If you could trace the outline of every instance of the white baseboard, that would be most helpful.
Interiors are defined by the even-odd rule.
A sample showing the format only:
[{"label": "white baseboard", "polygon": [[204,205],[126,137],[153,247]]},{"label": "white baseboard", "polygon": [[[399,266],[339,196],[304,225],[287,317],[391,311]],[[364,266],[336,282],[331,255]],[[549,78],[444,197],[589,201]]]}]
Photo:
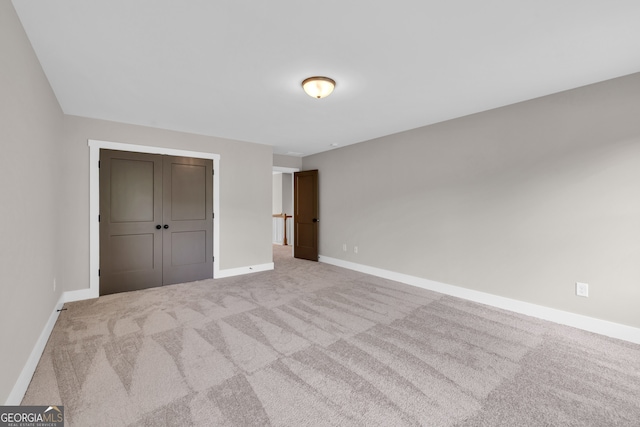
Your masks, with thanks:
[{"label": "white baseboard", "polygon": [[27,390],[53,328],[56,322],[60,312],[58,310],[62,308],[64,304],[64,294],[62,294],[55,306],[44,328],[34,346],[29,357],[4,405],[11,406],[21,405],[20,404]]},{"label": "white baseboard", "polygon": [[503,309],[599,334],[635,343],[640,345],[640,329],[625,325],[538,305],[469,289],[382,269],[320,255],[319,261],[333,265],[418,287],[425,289]]},{"label": "white baseboard", "polygon": [[274,269],[274,264],[272,261],[271,263],[235,268],[231,269],[219,270],[215,276],[214,279],[236,276],[246,274],[265,271],[272,270]]},{"label": "white baseboard", "polygon": [[99,291],[92,289],[82,289],[80,290],[72,291],[68,291],[63,294],[65,303],[97,298],[99,297]]}]

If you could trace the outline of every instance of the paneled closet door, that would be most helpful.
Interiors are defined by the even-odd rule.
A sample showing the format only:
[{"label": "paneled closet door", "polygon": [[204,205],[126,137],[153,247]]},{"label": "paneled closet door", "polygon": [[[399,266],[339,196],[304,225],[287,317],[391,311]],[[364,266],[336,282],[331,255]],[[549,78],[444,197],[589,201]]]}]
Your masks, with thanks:
[{"label": "paneled closet door", "polygon": [[212,160],[184,158],[149,154],[101,150],[100,183],[100,289],[101,295],[211,278],[213,271],[212,165]]},{"label": "paneled closet door", "polygon": [[139,153],[105,150],[101,150],[100,157],[100,295],[142,289],[162,285],[162,173],[163,165],[161,156]]},{"label": "paneled closet door", "polygon": [[172,284],[212,278],[213,264],[212,166],[212,160],[164,156],[163,193],[163,285]]}]

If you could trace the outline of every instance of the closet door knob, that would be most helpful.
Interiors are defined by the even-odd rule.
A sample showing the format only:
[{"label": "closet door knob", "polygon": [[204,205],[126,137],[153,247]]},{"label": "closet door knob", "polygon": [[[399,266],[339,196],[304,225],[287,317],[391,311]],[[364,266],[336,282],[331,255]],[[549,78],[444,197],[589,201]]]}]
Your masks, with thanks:
[{"label": "closet door knob", "polygon": [[158,226],[157,224],[155,228],[159,230],[163,227],[162,226],[158,224]]},{"label": "closet door knob", "polygon": [[164,229],[168,229],[169,227],[168,223],[167,225],[166,223],[163,227]]}]

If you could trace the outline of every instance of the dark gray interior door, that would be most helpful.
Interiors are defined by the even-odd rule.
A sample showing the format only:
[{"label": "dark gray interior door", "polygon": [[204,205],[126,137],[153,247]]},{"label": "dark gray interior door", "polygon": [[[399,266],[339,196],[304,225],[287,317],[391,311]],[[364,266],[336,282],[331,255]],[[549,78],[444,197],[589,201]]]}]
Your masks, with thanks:
[{"label": "dark gray interior door", "polygon": [[163,234],[163,285],[199,280],[212,277],[213,248],[212,235],[213,220],[212,209],[212,160],[164,156],[163,193]]},{"label": "dark gray interior door", "polygon": [[154,155],[105,150],[101,150],[100,161],[100,295],[147,288],[162,285],[162,229],[155,228],[162,223],[162,187],[157,184],[162,182],[162,158]]},{"label": "dark gray interior door", "polygon": [[208,160],[106,150],[101,150],[100,186],[100,295],[211,278],[213,273],[212,161]]}]

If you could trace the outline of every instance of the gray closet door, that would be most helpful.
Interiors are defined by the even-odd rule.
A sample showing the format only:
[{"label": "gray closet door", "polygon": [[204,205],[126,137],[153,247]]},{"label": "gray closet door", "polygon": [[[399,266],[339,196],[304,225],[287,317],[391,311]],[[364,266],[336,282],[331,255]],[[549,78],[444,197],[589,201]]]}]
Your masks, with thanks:
[{"label": "gray closet door", "polygon": [[162,157],[148,154],[101,150],[100,157],[100,294],[103,295],[158,286],[162,285],[162,229],[155,228],[162,223],[162,186],[157,184],[162,182]]},{"label": "gray closet door", "polygon": [[100,289],[101,295],[198,280],[212,277],[213,264],[212,173],[212,161],[208,160],[106,150],[101,150],[100,187]]},{"label": "gray closet door", "polygon": [[164,156],[163,193],[163,259],[163,284],[173,284],[204,279],[212,277],[213,250],[212,179],[212,160]]}]

